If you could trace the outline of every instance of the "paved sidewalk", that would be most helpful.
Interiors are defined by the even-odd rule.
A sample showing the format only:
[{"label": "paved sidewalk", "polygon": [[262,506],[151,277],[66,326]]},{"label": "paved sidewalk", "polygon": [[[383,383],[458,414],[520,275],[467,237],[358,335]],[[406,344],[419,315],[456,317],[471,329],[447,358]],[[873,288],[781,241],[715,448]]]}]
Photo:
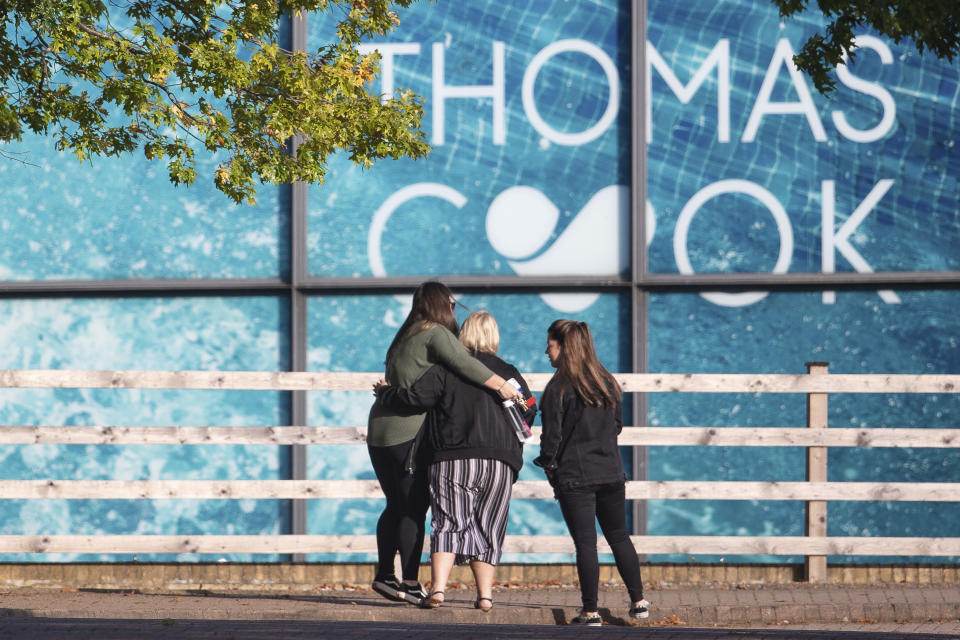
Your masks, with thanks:
[{"label": "paved sidewalk", "polygon": [[442,640],[453,637],[468,640],[529,640],[547,638],[554,640],[882,640],[942,640],[959,637],[953,634],[859,631],[836,627],[824,630],[813,630],[784,627],[749,628],[745,629],[701,628],[622,627],[580,628],[571,626],[547,627],[529,625],[405,623],[334,621],[306,621],[128,620],[55,619],[0,618],[0,637],[35,640],[273,640],[313,640],[331,638],[338,640]]},{"label": "paved sidewalk", "polygon": [[[425,625],[477,625],[493,629],[497,624],[516,633],[472,637],[534,637],[546,626],[566,625],[579,608],[579,590],[570,586],[547,585],[521,588],[499,587],[495,592],[495,608],[487,614],[473,608],[474,591],[454,588],[447,592],[447,602],[437,610],[422,610],[408,604],[391,602],[364,587],[324,587],[307,594],[195,591],[175,593],[143,593],[87,590],[15,589],[0,592],[0,637],[8,637],[23,624],[57,626],[57,621],[71,620],[79,630],[85,626],[77,621],[119,621],[113,627],[150,621],[155,634],[176,627],[181,633],[128,637],[246,637],[239,628],[252,628],[264,621],[290,628],[287,637],[295,637],[296,624],[330,630],[321,621],[350,621],[415,629]],[[752,585],[662,586],[647,590],[646,598],[652,602],[650,619],[639,623],[627,619],[627,597],[623,587],[602,588],[599,606],[609,632],[630,630],[632,638],[655,637],[669,639],[685,637],[666,633],[668,629],[730,629],[726,635],[688,637],[787,637],[774,632],[801,629],[812,638],[829,638],[832,632],[922,634],[960,639],[960,585],[859,586],[798,584],[763,586]],[[182,635],[188,627],[224,630],[224,624],[203,626],[199,621],[228,621],[238,628],[230,635]],[[92,635],[48,637],[98,637],[88,622]],[[346,634],[343,638],[378,637]],[[752,630],[752,634],[740,635],[736,631]]]}]

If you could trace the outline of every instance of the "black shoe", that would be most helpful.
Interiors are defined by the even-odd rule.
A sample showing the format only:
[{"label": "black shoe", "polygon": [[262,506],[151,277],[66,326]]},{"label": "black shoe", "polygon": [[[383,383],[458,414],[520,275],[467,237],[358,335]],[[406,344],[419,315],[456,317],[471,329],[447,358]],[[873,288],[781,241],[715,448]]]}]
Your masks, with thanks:
[{"label": "black shoe", "polygon": [[584,615],[581,611],[581,614],[571,619],[570,624],[575,625],[597,627],[602,626],[602,619],[600,615],[596,613],[588,616]]},{"label": "black shoe", "polygon": [[646,599],[640,601],[637,605],[632,605],[629,612],[630,617],[634,619],[647,619],[649,614],[648,608],[650,604]]},{"label": "black shoe", "polygon": [[398,598],[419,606],[427,596],[425,589],[419,583],[412,585],[401,583],[398,590]]},{"label": "black shoe", "polygon": [[397,601],[401,601],[405,599],[399,594],[403,585],[393,576],[382,578],[376,578],[370,587],[376,592],[390,600]]}]

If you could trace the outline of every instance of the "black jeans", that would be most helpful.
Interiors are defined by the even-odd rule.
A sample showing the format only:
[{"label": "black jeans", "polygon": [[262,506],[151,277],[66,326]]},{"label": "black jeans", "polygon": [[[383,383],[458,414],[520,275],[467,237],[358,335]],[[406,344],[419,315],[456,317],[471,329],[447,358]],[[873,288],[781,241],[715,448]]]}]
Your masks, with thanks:
[{"label": "black jeans", "polygon": [[575,545],[583,609],[589,611],[597,611],[599,572],[597,545],[596,520],[612,550],[618,570],[628,590],[632,603],[643,599],[643,589],[639,561],[626,527],[625,504],[625,486],[622,482],[573,488],[559,488],[558,498],[562,513]]},{"label": "black jeans", "polygon": [[417,580],[424,541],[426,511],[429,506],[428,461],[423,454],[424,447],[418,452],[416,469],[413,474],[406,472],[405,465],[414,440],[394,446],[368,446],[368,452],[376,475],[386,499],[386,506],[378,521],[376,534],[378,550],[377,579],[391,576],[395,573],[394,564],[395,556],[399,550],[402,570],[402,580]]}]

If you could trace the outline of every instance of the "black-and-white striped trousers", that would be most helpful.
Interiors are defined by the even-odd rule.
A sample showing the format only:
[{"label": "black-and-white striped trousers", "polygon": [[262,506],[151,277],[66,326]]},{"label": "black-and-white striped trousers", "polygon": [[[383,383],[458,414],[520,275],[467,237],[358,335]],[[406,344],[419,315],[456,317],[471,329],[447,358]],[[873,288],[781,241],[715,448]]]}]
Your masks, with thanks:
[{"label": "black-and-white striped trousers", "polygon": [[461,564],[475,560],[497,565],[501,557],[514,475],[512,468],[500,460],[471,458],[433,462],[430,466],[430,488],[432,517],[431,552],[451,552],[456,554],[455,564]]}]

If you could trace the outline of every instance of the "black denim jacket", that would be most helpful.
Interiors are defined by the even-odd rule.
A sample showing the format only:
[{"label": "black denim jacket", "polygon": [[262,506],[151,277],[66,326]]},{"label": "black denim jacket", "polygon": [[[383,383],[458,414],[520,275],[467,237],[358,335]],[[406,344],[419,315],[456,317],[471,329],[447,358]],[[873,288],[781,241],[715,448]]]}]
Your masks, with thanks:
[{"label": "black denim jacket", "polygon": [[593,407],[584,402],[569,383],[562,377],[554,376],[548,384],[541,398],[542,423],[541,454],[533,463],[544,468],[555,489],[621,482],[626,480],[616,438],[622,430],[622,404],[618,401],[614,407]]}]

